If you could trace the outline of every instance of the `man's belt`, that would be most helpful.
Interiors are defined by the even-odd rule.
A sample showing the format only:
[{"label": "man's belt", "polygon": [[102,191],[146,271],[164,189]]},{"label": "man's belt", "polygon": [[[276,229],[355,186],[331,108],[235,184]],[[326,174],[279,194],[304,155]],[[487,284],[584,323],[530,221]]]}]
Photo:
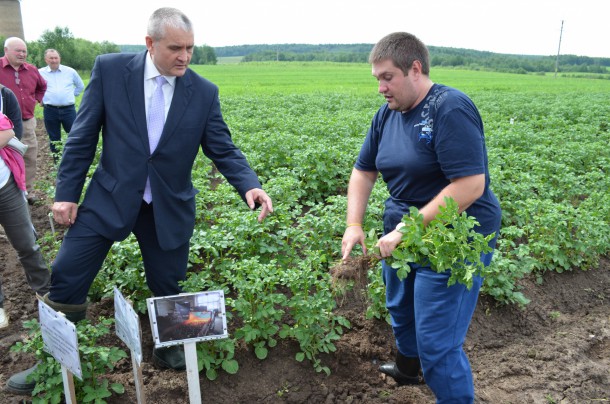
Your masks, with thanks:
[{"label": "man's belt", "polygon": [[57,109],[61,109],[74,107],[74,104],[67,105],[61,106],[52,105],[48,104],[44,104],[44,107],[47,107]]}]

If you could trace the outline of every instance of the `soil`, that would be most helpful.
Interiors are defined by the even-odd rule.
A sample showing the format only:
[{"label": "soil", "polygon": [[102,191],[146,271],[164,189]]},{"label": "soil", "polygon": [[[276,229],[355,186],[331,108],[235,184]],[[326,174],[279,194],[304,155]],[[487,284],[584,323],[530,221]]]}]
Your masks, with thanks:
[{"label": "soil", "polygon": [[[511,306],[498,306],[489,296],[482,295],[471,324],[465,346],[472,368],[478,403],[610,403],[610,259],[602,258],[598,269],[587,271],[576,269],[562,273],[544,273],[542,285],[533,278],[522,280],[523,293],[532,301],[524,310]],[[257,359],[253,352],[244,348],[236,353],[240,371],[235,376],[222,372],[215,381],[209,381],[204,374],[199,375],[203,403],[434,403],[434,396],[425,385],[400,387],[377,371],[379,364],[395,357],[395,347],[390,326],[382,321],[364,319],[365,303],[358,294],[346,295],[337,310],[353,324],[337,344],[337,352],[322,357],[323,363],[331,369],[330,377],[315,371],[310,363],[295,361],[298,345],[282,340],[263,362]],[[5,308],[10,316],[10,326],[0,330],[0,386],[4,386],[11,375],[34,364],[34,358],[11,352],[9,348],[25,334],[22,321],[37,317],[37,308],[33,292],[29,289],[15,252],[6,240],[0,236],[0,273],[6,298]],[[150,403],[188,403],[188,386],[185,372],[157,369],[151,362],[152,342],[148,317],[142,316],[141,321],[144,338],[143,376],[145,400]],[[137,403],[130,359],[120,361],[110,378],[125,385],[125,394],[110,396],[109,403]],[[38,190],[40,201],[31,207],[33,222],[38,232],[43,234],[51,230],[48,214],[53,197]],[[113,316],[112,301],[102,301],[91,305],[87,318],[93,319],[100,315]],[[42,176],[47,175],[43,167],[51,167],[45,131],[39,128]],[[0,403],[29,403],[29,398],[0,391]],[[119,338],[112,335],[107,344],[125,348]]]}]

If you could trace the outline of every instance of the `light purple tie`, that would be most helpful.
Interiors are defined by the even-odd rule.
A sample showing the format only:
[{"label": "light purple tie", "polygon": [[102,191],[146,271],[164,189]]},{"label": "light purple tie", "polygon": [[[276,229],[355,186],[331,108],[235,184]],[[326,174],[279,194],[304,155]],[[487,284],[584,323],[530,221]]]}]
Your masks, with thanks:
[{"label": "light purple tie", "polygon": [[[163,130],[165,119],[165,100],[162,88],[167,82],[164,76],[160,75],[155,78],[156,86],[149,108],[148,121],[148,132],[150,152],[152,154],[157,146]],[[147,203],[151,203],[152,199],[149,180],[147,177],[147,180],[143,198]]]}]

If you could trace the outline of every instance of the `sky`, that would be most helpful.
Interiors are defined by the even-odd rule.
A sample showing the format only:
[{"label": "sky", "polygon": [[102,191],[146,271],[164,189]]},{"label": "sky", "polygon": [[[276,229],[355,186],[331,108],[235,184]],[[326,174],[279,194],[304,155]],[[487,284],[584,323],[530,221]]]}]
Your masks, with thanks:
[{"label": "sky", "polygon": [[56,27],[68,28],[74,36],[95,42],[108,41],[118,44],[144,44],[148,18],[156,8],[167,6],[176,7],[186,13],[194,24],[195,44],[215,47],[250,44],[283,44],[288,43],[329,44],[374,43],[387,34],[397,31],[406,31],[418,36],[426,45],[470,49],[510,54],[543,55],[570,54],[595,57],[610,57],[610,33],[606,0],[588,0],[396,0],[392,2],[380,0],[236,0],[212,1],[184,0],[101,0],[95,8],[94,2],[79,0],[20,0],[26,41],[38,40],[45,30],[52,30]]}]

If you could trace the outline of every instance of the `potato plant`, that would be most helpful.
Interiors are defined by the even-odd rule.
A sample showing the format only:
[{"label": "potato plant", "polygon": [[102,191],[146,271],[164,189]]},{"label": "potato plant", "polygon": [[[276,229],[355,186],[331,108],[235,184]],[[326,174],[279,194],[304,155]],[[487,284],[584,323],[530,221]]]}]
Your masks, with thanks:
[{"label": "potato plant", "polygon": [[[334,344],[350,324],[335,313],[335,297],[329,290],[328,268],[340,258],[340,245],[345,223],[346,191],[349,176],[374,112],[385,102],[378,94],[368,65],[262,63],[225,66],[195,66],[196,71],[220,85],[223,115],[232,131],[233,139],[246,156],[274,201],[275,213],[261,224],[206,158],[198,159],[193,174],[194,185],[201,190],[197,197],[197,223],[191,242],[188,277],[183,286],[186,291],[222,289],[227,297],[230,340],[198,346],[208,377],[215,378],[220,370],[237,372],[234,348],[245,345],[262,360],[281,337],[299,342],[301,350],[296,360],[309,360],[318,371],[328,371],[319,354],[334,351]],[[610,81],[437,69],[432,72],[432,80],[459,88],[471,96],[481,112],[485,126],[492,186],[503,208],[502,226],[491,266],[487,268],[482,291],[502,303],[527,304],[527,298],[519,291],[518,280],[528,275],[541,279],[544,271],[594,270],[600,257],[610,252],[610,147]],[[143,299],[147,296],[139,252],[132,238],[116,244],[91,292],[91,298],[109,297],[115,284],[136,307],[144,311]],[[363,226],[381,231],[383,203],[388,194],[380,178],[373,191]],[[384,296],[379,267],[369,270],[369,317],[384,318]],[[51,262],[56,245],[45,246]]]}]

